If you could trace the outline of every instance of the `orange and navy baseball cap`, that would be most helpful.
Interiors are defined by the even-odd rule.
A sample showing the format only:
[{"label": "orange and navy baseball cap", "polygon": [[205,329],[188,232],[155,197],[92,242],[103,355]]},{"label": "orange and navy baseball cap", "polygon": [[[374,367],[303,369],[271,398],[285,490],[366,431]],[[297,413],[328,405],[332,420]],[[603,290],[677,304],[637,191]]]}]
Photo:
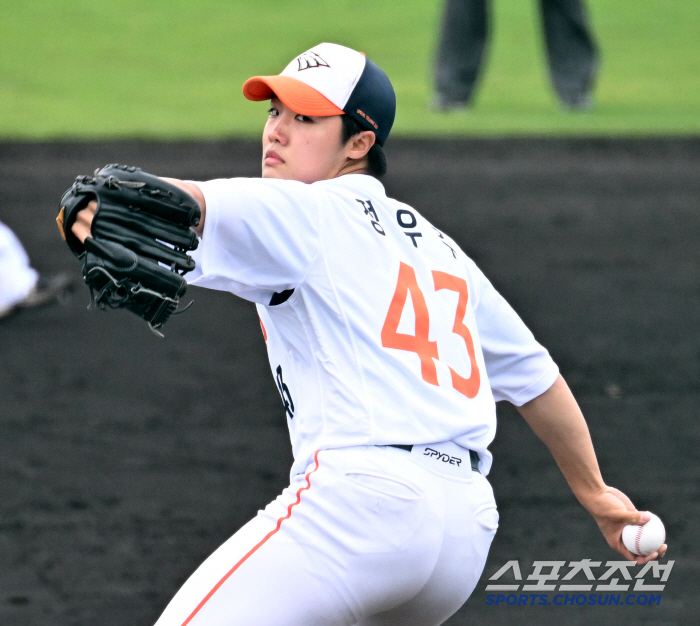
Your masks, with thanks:
[{"label": "orange and navy baseball cap", "polygon": [[249,79],[243,84],[243,94],[248,100],[261,101],[269,99],[274,95],[295,113],[311,116],[327,116],[347,114],[354,118],[363,127],[374,132],[380,145],[384,145],[394,121],[396,106],[395,94],[388,76],[362,53],[340,45],[331,43],[321,43],[295,58],[278,76],[256,76]]}]

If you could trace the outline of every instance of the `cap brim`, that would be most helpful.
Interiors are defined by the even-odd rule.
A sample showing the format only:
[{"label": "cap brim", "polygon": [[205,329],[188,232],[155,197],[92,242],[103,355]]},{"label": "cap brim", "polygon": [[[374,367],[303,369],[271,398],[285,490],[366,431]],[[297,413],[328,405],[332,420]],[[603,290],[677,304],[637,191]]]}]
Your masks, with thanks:
[{"label": "cap brim", "polygon": [[243,93],[246,98],[253,101],[261,101],[270,99],[273,95],[280,99],[286,107],[298,114],[312,116],[326,116],[341,115],[345,112],[335,105],[318,91],[305,83],[294,78],[286,76],[278,75],[274,76],[258,76],[248,79],[243,86]]}]

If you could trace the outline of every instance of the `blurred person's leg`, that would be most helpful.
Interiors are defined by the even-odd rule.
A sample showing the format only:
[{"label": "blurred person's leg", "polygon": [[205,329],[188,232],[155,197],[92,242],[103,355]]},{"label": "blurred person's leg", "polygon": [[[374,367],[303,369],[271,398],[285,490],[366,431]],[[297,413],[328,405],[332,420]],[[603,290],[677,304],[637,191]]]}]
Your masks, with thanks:
[{"label": "blurred person's leg", "polygon": [[0,318],[4,311],[13,308],[15,304],[27,297],[37,284],[39,274],[31,266],[27,254],[19,240],[7,226],[0,222]]},{"label": "blurred person's leg", "polygon": [[555,90],[563,106],[572,109],[587,109],[592,105],[592,94],[598,62],[598,56],[586,10],[582,0],[540,0],[542,17],[550,72]]},{"label": "blurred person's leg", "polygon": [[441,26],[435,66],[435,83],[436,91],[433,105],[439,109],[457,108],[469,103],[479,74],[488,35],[488,12],[486,0],[446,0]]}]

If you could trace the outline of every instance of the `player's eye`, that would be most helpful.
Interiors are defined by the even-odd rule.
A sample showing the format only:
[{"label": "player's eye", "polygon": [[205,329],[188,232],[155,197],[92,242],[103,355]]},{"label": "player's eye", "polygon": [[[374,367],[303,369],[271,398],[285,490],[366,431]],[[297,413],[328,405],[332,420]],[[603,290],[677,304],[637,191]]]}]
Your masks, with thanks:
[{"label": "player's eye", "polygon": [[279,115],[279,111],[276,108],[272,107],[268,110],[268,113],[269,117],[275,117]]},{"label": "player's eye", "polygon": [[312,122],[313,120],[311,117],[299,114],[296,117],[296,119],[302,122]]}]

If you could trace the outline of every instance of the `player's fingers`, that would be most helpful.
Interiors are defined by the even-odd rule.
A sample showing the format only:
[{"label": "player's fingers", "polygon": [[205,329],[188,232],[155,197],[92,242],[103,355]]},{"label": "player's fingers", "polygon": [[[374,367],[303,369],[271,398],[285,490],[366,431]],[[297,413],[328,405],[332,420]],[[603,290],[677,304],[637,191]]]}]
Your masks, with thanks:
[{"label": "player's fingers", "polygon": [[651,513],[647,511],[627,511],[625,512],[616,512],[613,522],[624,525],[645,525],[651,518]]},{"label": "player's fingers", "polygon": [[636,561],[638,565],[642,565],[654,560],[656,560],[664,556],[666,549],[665,543],[659,550],[652,553],[646,556],[640,556],[636,557]]},{"label": "player's fingers", "polygon": [[655,552],[645,557],[637,557],[637,564],[640,565],[646,564],[647,562],[658,559],[658,552]]},{"label": "player's fingers", "polygon": [[638,518],[637,516],[638,521],[632,523],[634,523],[639,525],[643,525],[647,523],[651,518],[651,513],[647,511],[640,511],[642,512],[638,512]]},{"label": "player's fingers", "polygon": [[658,552],[651,553],[650,555],[644,556],[638,555],[633,553],[627,549],[622,540],[621,534],[617,536],[615,541],[609,543],[610,547],[612,548],[624,557],[627,561],[634,561],[636,564],[641,565],[658,558],[662,548],[660,548]]},{"label": "player's fingers", "polygon": [[668,548],[667,544],[664,543],[658,550],[655,554],[656,554],[656,558],[660,558],[664,557]]},{"label": "player's fingers", "polygon": [[79,241],[83,242],[87,237],[91,235],[91,225],[94,214],[86,210],[82,210],[76,215],[76,219],[71,228],[73,234],[77,237]]},{"label": "player's fingers", "polygon": [[622,555],[628,560],[632,560],[641,565],[648,563],[649,561],[656,560],[665,556],[668,548],[667,544],[662,544],[657,551],[645,556],[632,553],[624,544],[621,532],[615,532],[609,540],[608,543],[613,549]]},{"label": "player's fingers", "polygon": [[628,496],[619,490],[613,487],[608,487],[608,492],[622,502],[622,503],[628,511],[636,511],[636,508]]},{"label": "player's fingers", "polygon": [[626,547],[622,541],[621,532],[616,532],[604,533],[606,539],[609,546],[614,550],[622,555],[628,560],[635,560],[637,555],[633,555]]}]

